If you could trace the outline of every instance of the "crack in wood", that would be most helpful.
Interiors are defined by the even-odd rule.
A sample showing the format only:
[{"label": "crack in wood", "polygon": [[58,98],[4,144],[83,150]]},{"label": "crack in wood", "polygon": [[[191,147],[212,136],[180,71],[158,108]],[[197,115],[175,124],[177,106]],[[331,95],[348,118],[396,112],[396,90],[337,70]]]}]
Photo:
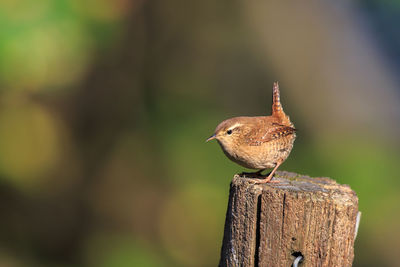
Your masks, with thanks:
[{"label": "crack in wood", "polygon": [[260,238],[260,232],[261,208],[261,203],[262,199],[260,194],[257,198],[257,208],[256,217],[257,215],[256,222],[256,239],[254,253],[254,266],[257,267],[259,266],[259,256]]},{"label": "crack in wood", "polygon": [[281,234],[283,240],[284,229],[285,217],[285,207],[286,197],[286,193],[284,193],[283,198],[282,214],[282,223]]}]

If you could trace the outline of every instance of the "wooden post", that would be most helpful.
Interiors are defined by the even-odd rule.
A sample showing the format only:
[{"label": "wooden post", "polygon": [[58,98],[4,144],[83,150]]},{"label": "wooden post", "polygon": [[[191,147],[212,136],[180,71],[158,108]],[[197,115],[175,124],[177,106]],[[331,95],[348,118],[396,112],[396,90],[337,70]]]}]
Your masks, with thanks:
[{"label": "wooden post", "polygon": [[303,260],[299,266],[304,267],[314,267],[319,266],[340,267],[351,266],[354,258],[354,253],[353,249],[356,232],[356,227],[358,212],[358,198],[348,185],[341,185],[328,178],[315,178],[287,172],[277,172],[274,179],[281,183],[257,184],[251,183],[252,179],[235,175],[231,184],[221,255],[219,266],[291,266],[297,256],[303,256]]}]

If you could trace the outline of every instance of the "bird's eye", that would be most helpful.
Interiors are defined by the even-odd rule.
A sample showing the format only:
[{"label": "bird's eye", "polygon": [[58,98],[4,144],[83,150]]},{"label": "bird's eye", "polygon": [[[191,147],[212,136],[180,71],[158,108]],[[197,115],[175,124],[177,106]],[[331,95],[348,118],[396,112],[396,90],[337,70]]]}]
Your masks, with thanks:
[{"label": "bird's eye", "polygon": [[232,130],[228,130],[226,133],[229,135],[233,134],[232,133]]}]

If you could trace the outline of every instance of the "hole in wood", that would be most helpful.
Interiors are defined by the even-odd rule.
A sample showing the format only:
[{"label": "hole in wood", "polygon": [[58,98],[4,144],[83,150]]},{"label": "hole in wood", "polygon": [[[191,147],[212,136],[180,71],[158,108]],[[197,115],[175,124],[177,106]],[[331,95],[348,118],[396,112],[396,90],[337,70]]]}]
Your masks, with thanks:
[{"label": "hole in wood", "polygon": [[303,254],[300,252],[293,252],[292,255],[293,256],[296,258],[299,256],[302,256],[304,258]]}]

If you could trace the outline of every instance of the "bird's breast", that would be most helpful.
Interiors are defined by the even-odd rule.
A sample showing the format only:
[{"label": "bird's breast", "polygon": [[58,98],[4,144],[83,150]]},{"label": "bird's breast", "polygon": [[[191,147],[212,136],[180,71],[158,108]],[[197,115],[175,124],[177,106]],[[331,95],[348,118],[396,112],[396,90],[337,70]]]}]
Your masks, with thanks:
[{"label": "bird's breast", "polygon": [[295,139],[295,133],[290,135],[286,136],[266,142],[261,142],[256,145],[251,145],[244,143],[228,145],[224,145],[223,143],[219,142],[223,151],[228,158],[244,167],[252,169],[260,169],[271,168],[275,167],[278,161],[283,161],[287,158],[291,151],[293,147],[293,143]]}]

